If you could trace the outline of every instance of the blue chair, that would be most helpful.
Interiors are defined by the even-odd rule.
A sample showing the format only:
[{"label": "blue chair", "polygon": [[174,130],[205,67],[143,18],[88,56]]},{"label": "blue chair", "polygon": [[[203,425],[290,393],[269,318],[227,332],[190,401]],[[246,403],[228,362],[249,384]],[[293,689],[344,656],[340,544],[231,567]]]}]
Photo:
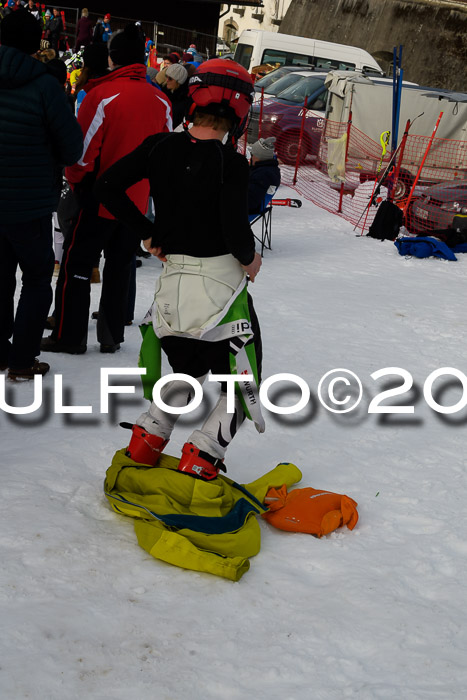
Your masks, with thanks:
[{"label": "blue chair", "polygon": [[261,220],[261,238],[254,234],[255,238],[261,245],[261,256],[263,256],[264,249],[271,250],[272,218],[272,206],[271,202],[277,190],[277,187],[273,193],[266,195],[263,201],[263,205],[260,212],[256,214],[249,215],[249,221],[252,226],[257,222]]}]

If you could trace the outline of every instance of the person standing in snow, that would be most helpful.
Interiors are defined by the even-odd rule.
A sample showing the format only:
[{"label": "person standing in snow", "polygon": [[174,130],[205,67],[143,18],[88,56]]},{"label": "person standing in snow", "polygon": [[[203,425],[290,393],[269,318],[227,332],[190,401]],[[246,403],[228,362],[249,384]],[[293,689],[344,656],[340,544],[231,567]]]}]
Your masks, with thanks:
[{"label": "person standing in snow", "polygon": [[51,46],[55,51],[58,58],[59,52],[60,38],[64,28],[62,19],[58,8],[53,8],[53,15],[48,24],[48,33],[47,37],[50,42]]},{"label": "person standing in snow", "polygon": [[76,40],[74,49],[75,53],[83,47],[90,45],[93,37],[93,25],[92,21],[89,17],[89,12],[87,8],[83,8],[80,19],[78,21],[76,28]]},{"label": "person standing in snow", "polygon": [[[77,354],[86,353],[89,316],[91,275],[93,267],[104,249],[105,262],[97,328],[97,334],[101,352],[115,353],[123,342],[131,264],[140,242],[136,232],[130,231],[99,204],[92,193],[92,185],[101,172],[135,148],[146,136],[171,129],[171,110],[166,97],[146,80],[144,44],[135,25],[131,24],[113,35],[108,45],[110,71],[106,75],[86,82],[86,96],[79,109],[78,120],[83,132],[85,146],[82,158],[72,167],[66,169],[65,175],[76,196],[78,208],[73,234],[66,238],[55,296],[55,326],[51,335],[42,341],[41,350]],[[146,213],[148,205],[149,183],[143,180],[131,190],[131,200],[139,211]]]},{"label": "person standing in snow", "polygon": [[182,123],[190,101],[188,94],[188,72],[179,62],[168,66],[165,73],[166,79],[166,83],[161,88],[170,100],[172,106],[173,118],[173,127],[174,129]]},{"label": "person standing in snow", "polygon": [[[264,429],[255,392],[260,380],[262,352],[260,330],[251,299],[247,293],[247,275],[252,283],[261,268],[261,257],[255,250],[254,237],[248,222],[248,161],[231,145],[244,131],[254,92],[250,76],[240,64],[214,59],[203,64],[190,80],[190,96],[193,102],[187,117],[193,122],[191,130],[147,138],[141,146],[110,168],[96,183],[96,195],[117,218],[140,235],[146,248],[164,262],[164,269],[158,282],[152,316],[153,326],[174,372],[189,375],[202,383],[210,371],[217,374],[254,374],[256,382],[247,386],[249,406],[236,394],[233,414],[228,412],[226,387],[223,382],[219,400],[201,429],[194,431],[183,448],[178,471],[206,480],[214,479],[223,465],[226,450],[248,412],[261,433]],[[129,456],[136,461],[154,466],[169,439],[178,416],[164,411],[155,402],[136,420],[128,450]],[[156,212],[154,224],[142,215],[126,195],[127,189],[148,176]],[[185,381],[170,381],[162,391],[162,398],[172,396],[171,405],[184,406],[191,402],[192,388]],[[160,171],[170,181],[178,182],[177,188],[168,188],[162,197],[157,196]]]},{"label": "person standing in snow", "polygon": [[102,42],[107,43],[111,36],[112,36],[112,32],[110,24],[111,16],[108,12],[103,19],[99,19],[96,24],[94,28],[92,41],[97,43]]},{"label": "person standing in snow", "polygon": [[[50,369],[48,364],[37,360],[42,332],[52,298],[51,282],[54,265],[54,254],[52,246],[52,212],[56,210],[60,195],[57,176],[65,165],[72,165],[80,158],[83,146],[82,132],[68,104],[63,88],[47,70],[47,66],[33,57],[40,47],[42,29],[40,23],[30,14],[22,9],[5,17],[0,24],[0,114],[13,128],[0,130],[0,149],[2,165],[0,172],[0,369],[9,368],[10,379],[31,379],[37,374],[43,375]],[[14,295],[18,265],[22,271],[22,286],[20,298],[14,315]]]},{"label": "person standing in snow", "polygon": [[39,7],[36,5],[35,0],[28,0],[28,4],[25,9],[28,12],[37,20],[42,23],[42,18],[41,16]]}]

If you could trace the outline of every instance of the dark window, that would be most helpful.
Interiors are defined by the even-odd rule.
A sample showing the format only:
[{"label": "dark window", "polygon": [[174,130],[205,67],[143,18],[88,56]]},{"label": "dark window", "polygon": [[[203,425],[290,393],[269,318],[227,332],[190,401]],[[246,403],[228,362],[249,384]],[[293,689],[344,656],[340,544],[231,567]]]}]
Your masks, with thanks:
[{"label": "dark window", "polygon": [[234,60],[242,65],[245,69],[249,70],[251,58],[253,51],[253,46],[245,44],[238,44],[236,49],[235,54]]},{"label": "dark window", "polygon": [[305,55],[273,49],[272,48],[264,50],[262,58],[262,63],[268,63],[274,65],[301,65],[305,66],[314,64],[313,57]]},{"label": "dark window", "polygon": [[332,59],[315,57],[316,67],[326,71],[335,70],[355,70],[355,64],[350,62],[344,62],[337,59]]}]

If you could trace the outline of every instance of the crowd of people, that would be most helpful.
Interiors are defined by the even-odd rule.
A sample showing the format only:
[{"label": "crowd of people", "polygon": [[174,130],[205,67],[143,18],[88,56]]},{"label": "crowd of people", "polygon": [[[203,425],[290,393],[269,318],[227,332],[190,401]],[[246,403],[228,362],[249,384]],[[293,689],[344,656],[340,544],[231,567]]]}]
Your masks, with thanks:
[{"label": "crowd of people", "polygon": [[[5,0],[4,4],[0,1],[0,21],[8,15],[21,9],[25,10],[37,20],[42,30],[41,38],[43,42],[47,42],[49,48],[55,51],[57,56],[61,53],[73,48],[70,44],[65,21],[64,11],[57,7],[49,9],[44,6],[36,4],[35,0]],[[75,52],[94,42],[107,42],[113,33],[110,25],[111,15],[107,13],[103,19],[98,19],[95,24],[90,18],[88,9],[84,8],[81,12],[81,16],[76,25],[74,48]]]},{"label": "crowd of people", "polygon": [[[272,139],[261,140],[252,147],[251,165],[236,149],[236,142],[245,129],[253,96],[252,79],[240,65],[220,59],[197,61],[196,46],[189,47],[183,56],[168,54],[157,71],[147,66],[147,47],[139,25],[129,24],[115,33],[103,22],[101,39],[84,45],[81,67],[72,96],[64,88],[70,78],[60,57],[44,58],[42,25],[33,12],[22,7],[3,16],[0,26],[0,113],[10,127],[0,130],[2,165],[0,176],[0,367],[13,382],[47,374],[50,364],[38,359],[40,351],[75,355],[87,352],[91,275],[103,252],[105,258],[96,333],[102,353],[119,351],[128,319],[128,305],[135,292],[134,257],[141,245],[163,262],[152,312],[152,327],[174,371],[184,373],[202,382],[210,371],[222,374],[246,372],[254,377],[253,385],[236,396],[234,417],[227,412],[227,386],[222,383],[220,399],[202,427],[191,435],[183,449],[179,470],[209,480],[218,476],[227,447],[246,416],[252,419],[260,432],[264,429],[256,393],[261,378],[262,340],[247,282],[254,282],[261,266],[247,214],[261,209],[261,200],[281,181]],[[137,462],[154,465],[169,439],[177,416],[163,412],[154,402],[134,424],[127,454]],[[57,253],[52,244],[52,215],[55,211],[64,241],[54,299],[51,283]],[[191,389],[185,382],[169,382],[163,390],[178,407],[188,403]],[[160,174],[179,185],[158,197]],[[17,268],[22,270],[22,288],[15,312],[14,299]],[[86,40],[91,35],[89,23],[83,21],[78,30]],[[52,334],[42,338],[52,308]],[[180,207],[179,192],[184,192],[184,207]],[[156,212],[151,216],[150,196]]]}]

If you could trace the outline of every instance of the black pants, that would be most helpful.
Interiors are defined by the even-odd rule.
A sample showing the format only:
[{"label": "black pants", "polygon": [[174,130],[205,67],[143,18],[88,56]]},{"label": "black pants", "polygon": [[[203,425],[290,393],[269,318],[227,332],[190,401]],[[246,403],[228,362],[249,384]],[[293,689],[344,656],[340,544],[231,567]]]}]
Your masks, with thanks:
[{"label": "black pants", "polygon": [[[229,360],[230,350],[230,339],[213,342],[173,336],[167,336],[161,339],[161,345],[166,355],[174,373],[183,373],[196,378],[205,375],[210,371],[214,374],[230,374],[230,364]],[[259,381],[261,381],[262,369],[262,343],[260,327],[251,296],[248,294],[248,303],[252,328],[254,335],[253,341],[255,346],[255,350]]]},{"label": "black pants", "polygon": [[62,261],[55,296],[55,329],[52,335],[56,339],[70,345],[87,345],[90,299],[90,280],[93,266],[103,250],[105,257],[99,313],[97,325],[97,336],[99,343],[109,345],[123,342],[127,309],[129,282],[133,256],[141,241],[119,221],[102,218],[97,215],[98,205],[94,202],[86,204],[79,212],[76,223],[65,239]]},{"label": "black pants", "polygon": [[[34,220],[15,224],[0,224],[0,366],[7,366],[13,369],[23,369],[31,366],[40,352],[40,344],[44,326],[53,296],[51,282],[54,265],[54,255],[52,243],[52,214]],[[16,284],[16,273],[18,265],[22,272],[22,289],[16,312],[14,314],[14,296]]]}]

